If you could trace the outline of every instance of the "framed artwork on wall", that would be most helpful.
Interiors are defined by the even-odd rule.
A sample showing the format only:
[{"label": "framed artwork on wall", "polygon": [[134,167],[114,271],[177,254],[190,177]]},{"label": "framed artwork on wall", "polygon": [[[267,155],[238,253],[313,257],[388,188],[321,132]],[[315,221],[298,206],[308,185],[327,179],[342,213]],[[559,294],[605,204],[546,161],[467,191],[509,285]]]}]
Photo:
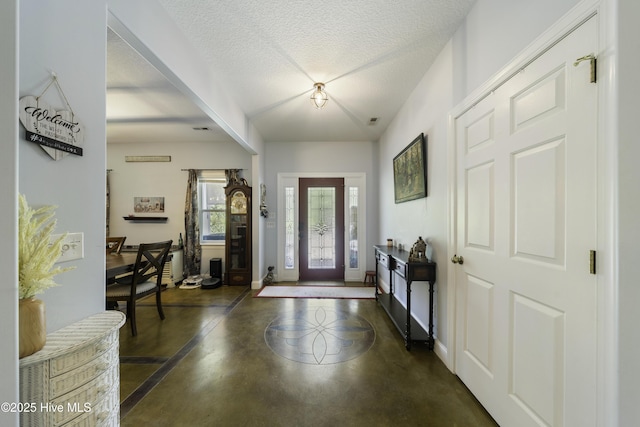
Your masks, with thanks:
[{"label": "framed artwork on wall", "polygon": [[422,133],[417,137],[393,159],[394,191],[396,204],[425,197],[427,196],[427,138]]},{"label": "framed artwork on wall", "polygon": [[146,213],[159,213],[164,212],[165,204],[164,197],[134,197],[134,212],[137,213],[145,212]]}]

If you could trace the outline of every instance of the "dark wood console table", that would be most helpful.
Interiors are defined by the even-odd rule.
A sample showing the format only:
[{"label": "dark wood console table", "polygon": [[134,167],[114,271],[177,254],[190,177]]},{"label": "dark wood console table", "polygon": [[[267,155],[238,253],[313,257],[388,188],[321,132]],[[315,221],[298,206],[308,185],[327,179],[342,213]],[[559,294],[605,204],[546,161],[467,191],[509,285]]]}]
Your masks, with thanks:
[{"label": "dark wood console table", "polygon": [[[375,245],[376,266],[375,289],[376,299],[385,310],[399,331],[404,334],[405,346],[409,351],[413,342],[426,343],[431,351],[434,347],[433,325],[434,287],[436,276],[436,263],[428,262],[409,262],[409,252],[401,251],[394,247],[389,247],[385,245]],[[424,281],[429,283],[429,321],[427,332],[411,315],[411,287],[413,281]],[[394,297],[394,273],[405,279],[406,283],[406,308]],[[388,269],[390,290],[389,294],[383,294],[379,292],[378,282],[379,264]]]}]

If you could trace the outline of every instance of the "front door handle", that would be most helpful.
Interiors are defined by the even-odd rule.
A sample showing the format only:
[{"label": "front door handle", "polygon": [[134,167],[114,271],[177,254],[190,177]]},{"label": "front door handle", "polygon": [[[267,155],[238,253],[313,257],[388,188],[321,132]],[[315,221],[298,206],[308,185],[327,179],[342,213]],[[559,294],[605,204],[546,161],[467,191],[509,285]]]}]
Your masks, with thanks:
[{"label": "front door handle", "polygon": [[464,260],[463,256],[457,256],[455,253],[454,255],[451,259],[451,262],[455,264],[460,264],[461,266],[464,262]]}]

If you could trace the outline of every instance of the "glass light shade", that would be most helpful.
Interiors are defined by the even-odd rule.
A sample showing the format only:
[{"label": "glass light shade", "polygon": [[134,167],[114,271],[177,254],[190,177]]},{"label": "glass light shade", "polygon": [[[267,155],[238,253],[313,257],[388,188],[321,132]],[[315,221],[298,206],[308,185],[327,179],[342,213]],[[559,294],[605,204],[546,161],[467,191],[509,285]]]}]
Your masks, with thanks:
[{"label": "glass light shade", "polygon": [[328,100],[328,96],[324,89],[324,83],[315,83],[314,86],[316,88],[311,95],[311,99],[316,108],[320,109],[324,107]]}]

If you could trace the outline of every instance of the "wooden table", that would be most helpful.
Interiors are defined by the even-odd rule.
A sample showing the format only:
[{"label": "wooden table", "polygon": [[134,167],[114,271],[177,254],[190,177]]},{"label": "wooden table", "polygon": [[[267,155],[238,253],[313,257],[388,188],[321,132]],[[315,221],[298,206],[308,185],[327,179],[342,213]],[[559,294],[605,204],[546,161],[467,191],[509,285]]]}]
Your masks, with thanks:
[{"label": "wooden table", "polygon": [[[409,262],[409,252],[399,250],[395,248],[381,245],[374,246],[376,263],[376,299],[385,310],[398,330],[403,334],[406,349],[410,350],[413,342],[425,342],[431,351],[434,347],[434,325],[433,321],[434,299],[434,286],[436,278],[436,264],[432,262]],[[413,281],[422,282],[427,282],[429,287],[429,311],[428,330],[424,329],[411,314],[411,294]],[[380,265],[388,271],[390,289],[388,294],[380,294],[377,281]],[[406,283],[406,309],[395,296],[395,276],[404,279]]]},{"label": "wooden table", "polygon": [[[107,287],[115,283],[115,278],[120,275],[133,271],[137,256],[137,251],[135,252],[125,252],[118,254],[116,253],[106,254],[105,283]],[[111,310],[117,308],[117,303],[109,300],[106,304],[106,309]]]},{"label": "wooden table", "polygon": [[116,276],[133,271],[137,255],[137,252],[125,252],[118,254],[106,254],[106,284],[112,283]]},{"label": "wooden table", "polygon": [[[106,283],[109,284],[113,283],[115,277],[133,271],[138,253],[136,250],[132,252],[122,252],[119,254],[114,253],[110,254],[106,254]],[[173,256],[171,252],[167,256],[167,262],[171,262],[172,256]]]}]

